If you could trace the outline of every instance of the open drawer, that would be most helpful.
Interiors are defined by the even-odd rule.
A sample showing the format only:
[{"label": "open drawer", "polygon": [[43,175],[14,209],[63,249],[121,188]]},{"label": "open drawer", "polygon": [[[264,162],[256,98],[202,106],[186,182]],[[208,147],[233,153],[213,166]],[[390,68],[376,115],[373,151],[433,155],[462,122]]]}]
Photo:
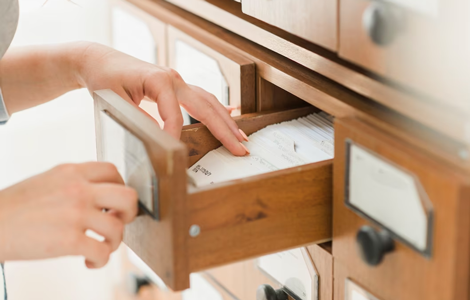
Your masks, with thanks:
[{"label": "open drawer", "polygon": [[[326,241],[331,238],[332,180],[332,160],[325,161],[199,188],[187,184],[187,167],[220,144],[201,123],[184,127],[180,142],[174,139],[160,129],[157,123],[110,90],[95,91],[95,112],[98,159],[103,160],[107,138],[102,131],[102,124],[108,117],[144,144],[155,175],[154,212],[154,218],[147,214],[139,215],[134,222],[125,228],[124,241],[172,290],[181,290],[189,287],[189,277],[190,273],[233,262],[304,245]],[[300,117],[316,111],[312,106],[283,112],[248,114],[236,118],[239,127],[248,134],[275,123]]]}]

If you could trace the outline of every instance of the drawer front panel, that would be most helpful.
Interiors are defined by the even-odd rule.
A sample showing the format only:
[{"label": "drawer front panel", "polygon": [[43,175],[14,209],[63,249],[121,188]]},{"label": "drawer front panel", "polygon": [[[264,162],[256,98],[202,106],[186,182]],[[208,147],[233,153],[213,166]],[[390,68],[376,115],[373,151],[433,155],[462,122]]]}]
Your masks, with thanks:
[{"label": "drawer front panel", "polygon": [[334,0],[246,0],[241,2],[243,12],[249,15],[301,37],[307,40],[320,45],[333,51],[337,51],[337,8],[338,2]]},{"label": "drawer front panel", "polygon": [[[283,288],[283,284],[279,283],[274,277],[279,277],[279,272],[276,272],[276,268],[280,268],[279,271],[283,272],[285,266],[281,263],[285,260],[273,258],[274,260],[266,256],[254,260],[250,260],[220,267],[206,271],[211,276],[239,299],[256,300],[257,289],[262,285],[269,285],[275,289],[279,289]],[[312,291],[310,300],[332,300],[333,284],[333,261],[331,253],[331,243],[317,245],[313,245],[303,248],[303,256],[305,266],[313,276],[311,276],[311,283]],[[301,276],[300,268],[299,271],[292,274],[292,277]],[[270,263],[267,270],[263,269],[266,265],[266,263]],[[299,266],[292,266],[293,269],[298,269]],[[295,283],[300,286],[300,280]],[[303,294],[300,298],[305,299]],[[283,254],[289,255],[287,251]],[[270,271],[275,273],[270,274]],[[288,263],[288,260],[284,262]]]},{"label": "drawer front panel", "polygon": [[469,75],[470,60],[468,54],[470,44],[468,40],[468,27],[466,23],[468,19],[469,4],[461,1],[394,1],[341,0],[340,5],[340,46],[339,53],[341,57],[363,67],[386,77],[408,88],[414,89],[423,94],[439,100],[446,105],[463,108],[468,112],[470,108],[468,102],[470,91],[466,82]]},{"label": "drawer front panel", "polygon": [[253,62],[232,50],[214,44],[209,41],[202,42],[195,39],[181,31],[169,25],[168,33],[169,66],[179,72],[185,81],[189,84],[197,85],[211,93],[223,104],[233,106],[237,108],[231,115],[237,115],[255,112],[256,108],[256,91],[255,66]]},{"label": "drawer front panel", "polygon": [[[469,230],[470,224],[467,217],[470,207],[468,202],[469,196],[468,177],[442,162],[437,158],[412,148],[404,142],[357,119],[338,120],[335,125],[335,145],[336,149],[335,158],[333,238],[335,242],[333,249],[335,261],[343,265],[345,274],[378,298],[383,300],[404,299],[465,299],[456,295],[467,295],[468,271]],[[413,175],[421,185],[432,206],[433,218],[429,237],[431,241],[429,253],[422,253],[392,233],[394,228],[388,228],[385,222],[381,222],[380,218],[370,218],[365,214],[346,207],[348,190],[356,187],[346,185],[346,173],[350,164],[346,163],[348,145],[352,142],[367,149],[388,163],[392,163]],[[382,229],[393,238],[394,248],[373,266],[366,264],[359,254],[356,240],[360,229],[364,229],[364,224],[371,227],[382,234]],[[377,249],[377,247],[365,247],[361,249]],[[413,221],[408,225],[413,232]],[[373,181],[378,178],[370,178],[372,189]],[[343,285],[343,279],[339,279],[338,284]],[[409,209],[400,206],[393,209]],[[366,259],[372,253],[365,253]],[[389,214],[394,213],[391,208]]]}]

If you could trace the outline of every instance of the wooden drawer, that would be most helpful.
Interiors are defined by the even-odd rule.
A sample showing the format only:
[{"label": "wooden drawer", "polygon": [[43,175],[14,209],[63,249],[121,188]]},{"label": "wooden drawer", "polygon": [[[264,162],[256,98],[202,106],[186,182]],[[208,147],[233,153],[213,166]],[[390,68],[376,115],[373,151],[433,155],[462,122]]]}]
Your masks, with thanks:
[{"label": "wooden drawer", "polygon": [[338,1],[334,0],[245,0],[241,2],[242,10],[244,13],[296,35],[333,51],[337,51],[337,11]]},{"label": "wooden drawer", "polygon": [[[227,265],[206,271],[211,276],[233,295],[240,299],[251,300],[256,300],[256,294],[258,287],[264,284],[271,285],[275,290],[284,287],[269,275],[259,268],[258,263],[258,259]],[[306,263],[318,276],[318,295],[311,299],[320,300],[332,300],[333,284],[333,259],[331,253],[331,242],[319,245],[310,245],[304,249],[308,258]],[[311,284],[315,284],[313,279]]]},{"label": "wooden drawer", "polygon": [[[415,148],[384,130],[380,130],[358,119],[344,119],[335,121],[334,206],[333,231],[335,266],[335,293],[342,296],[346,277],[382,300],[440,299],[468,299],[470,218],[470,176],[449,165],[442,159]],[[368,258],[368,264],[360,256],[357,247],[365,250],[363,257]],[[349,299],[339,295],[339,299]],[[385,254],[381,262],[381,254]]]},{"label": "wooden drawer", "polygon": [[[463,108],[468,112],[470,108],[468,102],[470,91],[467,82],[470,75],[470,60],[468,54],[470,50],[468,19],[470,10],[470,4],[465,1],[447,1],[442,0],[420,1],[404,1],[398,0],[388,1],[402,4],[392,4],[381,1],[355,0],[341,0],[340,5],[340,45],[339,52],[340,56],[378,74],[382,75],[408,89],[412,89],[444,104],[456,108]],[[367,23],[366,19],[372,20]]]},{"label": "wooden drawer", "polygon": [[230,105],[238,108],[231,114],[235,116],[242,114],[251,113],[256,111],[256,93],[255,64],[237,51],[224,46],[219,43],[215,43],[208,38],[200,41],[169,25],[168,30],[168,42],[169,66],[179,72],[183,78],[187,83],[199,86],[216,96],[219,101],[225,105]]},{"label": "wooden drawer", "polygon": [[115,49],[145,61],[162,66],[167,66],[166,43],[166,24],[137,7],[124,0],[112,0],[111,5],[111,17],[112,45]]},{"label": "wooden drawer", "polygon": [[247,261],[240,262],[233,264],[227,265],[209,270],[205,272],[232,294],[239,299],[250,300],[256,300],[256,289],[263,284],[268,284],[275,288],[279,288],[278,284],[259,270],[256,264],[256,260],[249,260]]},{"label": "wooden drawer", "polygon": [[[186,169],[208,152],[221,145],[202,124],[195,124],[185,127],[180,141],[176,141],[160,129],[156,122],[109,90],[95,92],[95,112],[97,135],[98,158],[102,160],[104,139],[101,135],[101,119],[105,112],[144,143],[158,181],[158,202],[155,208],[159,210],[159,222],[146,215],[139,216],[134,222],[126,227],[124,238],[125,243],[174,290],[181,290],[188,287],[190,273],[233,262],[306,244],[327,241],[331,236],[332,160],[325,161],[200,188],[195,188],[187,184]],[[270,124],[292,119],[315,112],[313,107],[273,113],[259,113],[240,116],[235,119],[241,129],[250,134]]]},{"label": "wooden drawer", "polygon": [[191,284],[190,288],[182,292],[177,292],[167,289],[163,289],[153,285],[143,288],[137,295],[133,297],[130,295],[122,295],[117,300],[202,300],[200,299],[209,300],[240,300],[229,293],[212,278],[202,273],[191,274]]}]

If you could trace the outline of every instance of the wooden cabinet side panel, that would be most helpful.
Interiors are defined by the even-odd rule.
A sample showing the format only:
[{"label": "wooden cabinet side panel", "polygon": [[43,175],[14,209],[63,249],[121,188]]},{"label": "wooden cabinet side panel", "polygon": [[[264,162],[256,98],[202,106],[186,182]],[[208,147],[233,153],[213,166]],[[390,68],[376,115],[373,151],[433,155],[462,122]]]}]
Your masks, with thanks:
[{"label": "wooden cabinet side panel", "polygon": [[319,245],[311,245],[307,247],[309,252],[312,259],[314,265],[318,273],[319,279],[319,296],[318,300],[333,300],[333,258],[332,253],[323,248]]}]

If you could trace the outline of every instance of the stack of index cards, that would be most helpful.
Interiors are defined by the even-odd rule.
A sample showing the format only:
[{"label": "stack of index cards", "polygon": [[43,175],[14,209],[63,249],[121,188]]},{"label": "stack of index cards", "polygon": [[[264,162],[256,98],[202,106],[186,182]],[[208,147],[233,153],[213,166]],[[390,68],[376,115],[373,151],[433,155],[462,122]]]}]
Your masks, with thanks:
[{"label": "stack of index cards", "polygon": [[308,115],[305,117],[268,126],[250,135],[249,142],[243,142],[250,152],[248,156],[238,157],[233,155],[223,146],[211,151],[187,170],[191,181],[198,187],[210,184],[232,180],[302,165],[330,159],[334,157],[334,140],[333,117],[323,112]]}]

